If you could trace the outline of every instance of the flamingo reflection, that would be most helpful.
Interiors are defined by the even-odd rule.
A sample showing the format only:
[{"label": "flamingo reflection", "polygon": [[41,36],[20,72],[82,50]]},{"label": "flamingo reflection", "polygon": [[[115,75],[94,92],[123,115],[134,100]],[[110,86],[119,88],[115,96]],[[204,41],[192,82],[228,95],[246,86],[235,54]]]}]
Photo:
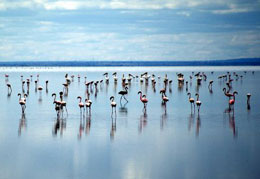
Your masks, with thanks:
[{"label": "flamingo reflection", "polygon": [[25,113],[22,113],[21,116],[20,123],[19,121],[18,135],[21,136],[22,130],[26,130],[27,124]]},{"label": "flamingo reflection", "polygon": [[147,124],[147,114],[145,111],[144,114],[140,116],[139,131],[139,133],[143,133],[142,132],[145,126],[146,128]]},{"label": "flamingo reflection", "polygon": [[111,124],[110,137],[111,141],[113,141],[115,136],[116,130],[116,115],[115,118],[112,116],[111,117],[112,121],[111,119]]},{"label": "flamingo reflection", "polygon": [[57,136],[59,131],[61,137],[63,134],[64,129],[65,131],[66,125],[66,119],[64,118],[57,117],[57,118],[54,124],[53,130],[52,132],[53,136]]},{"label": "flamingo reflection", "polygon": [[165,104],[161,104],[161,106],[164,112],[163,113],[161,116],[161,121],[160,126],[161,130],[163,130],[165,125],[168,118],[167,109],[166,102]]}]

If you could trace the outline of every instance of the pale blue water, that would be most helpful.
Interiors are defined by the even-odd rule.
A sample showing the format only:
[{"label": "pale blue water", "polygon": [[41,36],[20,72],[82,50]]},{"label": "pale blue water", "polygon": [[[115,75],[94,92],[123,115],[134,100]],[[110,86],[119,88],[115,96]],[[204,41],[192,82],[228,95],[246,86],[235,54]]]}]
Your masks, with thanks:
[{"label": "pale blue water", "polygon": [[[259,92],[260,72],[258,67],[177,67],[159,67],[147,68],[141,67],[93,68],[29,68],[1,68],[0,95],[0,178],[139,178],[257,178],[260,174],[259,168],[260,132],[260,96]],[[161,96],[159,92],[163,85],[162,79],[156,83],[156,93],[151,85],[140,84],[139,80],[133,80],[129,87],[128,102],[123,109],[120,105],[118,91],[122,90],[121,79],[123,73],[127,76],[128,72],[138,76],[145,71],[164,77],[166,72],[173,81],[166,92],[170,100],[167,104],[167,113],[161,103]],[[207,81],[203,81],[200,87],[196,86],[195,77],[189,90],[194,98],[197,90],[200,94],[200,99],[202,103],[200,114],[191,115],[190,105],[185,88],[178,87],[176,72],[183,72],[187,81],[192,70],[199,71],[205,71],[208,77]],[[81,119],[77,96],[82,96],[85,100],[85,93],[84,76],[87,76],[87,81],[105,79],[102,75],[105,71],[109,71],[110,81],[109,85],[98,85],[99,91],[96,97],[94,87],[89,99],[93,100],[91,122],[88,122],[89,118]],[[67,98],[68,117],[64,112],[62,127],[55,133],[54,129],[57,120],[51,95],[53,92],[57,93],[63,89],[64,77],[65,73],[75,74],[74,82],[70,84]],[[233,80],[233,89],[238,91],[234,113],[224,113],[228,105],[228,100],[221,89],[226,85],[223,81],[216,78],[221,74],[225,74],[227,70],[243,75],[243,79]],[[31,82],[29,95],[24,120],[18,100],[17,93],[22,92],[21,73],[25,81],[32,73],[34,81],[39,73],[39,84],[44,87],[41,98],[39,92],[34,90],[34,82]],[[147,115],[142,114],[143,105],[136,93],[140,90],[147,94],[149,100],[147,108]],[[112,123],[110,102],[108,98],[113,94],[117,103],[117,114]],[[4,74],[10,74],[9,81],[13,89],[11,96],[7,96],[7,89]],[[251,110],[247,110],[246,95],[249,91],[252,95],[251,100]],[[117,70],[119,79],[117,85],[114,84],[111,74]],[[208,86],[209,80],[214,80],[213,87],[213,93],[209,93]],[[48,94],[45,90],[45,80],[49,80]],[[84,127],[80,138],[80,127]],[[78,73],[81,77],[79,83],[77,77]],[[112,132],[112,127],[117,129]],[[214,74],[209,73],[214,70]]]}]

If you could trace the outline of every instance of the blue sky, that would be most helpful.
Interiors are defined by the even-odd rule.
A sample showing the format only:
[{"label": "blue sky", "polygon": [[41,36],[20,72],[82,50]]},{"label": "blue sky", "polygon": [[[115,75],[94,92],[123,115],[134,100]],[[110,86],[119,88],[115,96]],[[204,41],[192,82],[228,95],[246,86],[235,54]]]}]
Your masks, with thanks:
[{"label": "blue sky", "polygon": [[142,0],[119,0],[115,1],[101,0],[58,1],[50,0],[0,0],[0,61],[49,60],[207,60],[256,57],[260,57],[260,0]]}]

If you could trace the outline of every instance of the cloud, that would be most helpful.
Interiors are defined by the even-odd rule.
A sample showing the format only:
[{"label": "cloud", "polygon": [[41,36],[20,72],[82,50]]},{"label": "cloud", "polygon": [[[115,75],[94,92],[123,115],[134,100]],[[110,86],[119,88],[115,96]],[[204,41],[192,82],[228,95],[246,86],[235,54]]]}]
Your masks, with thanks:
[{"label": "cloud", "polygon": [[[220,0],[216,1],[208,0],[178,0],[174,1],[170,0],[166,0],[162,1],[158,0],[149,0],[151,1],[143,0],[113,0],[109,1],[103,0],[93,0],[85,1],[79,0],[75,1],[67,0],[59,0],[55,1],[51,0],[40,0],[16,1],[12,1],[2,0],[0,3],[0,10],[4,10],[20,8],[25,8],[34,9],[38,8],[48,10],[73,10],[94,8],[97,9],[147,9],[151,10],[166,9],[193,9],[207,11],[217,14],[246,12],[255,11],[259,11],[260,5],[260,1],[256,0],[247,1],[247,2],[240,0]],[[188,15],[187,10],[186,13],[181,15]]]},{"label": "cloud", "polygon": [[19,37],[15,38],[4,38],[2,43],[0,43],[0,48],[1,52],[0,57],[2,59],[6,59],[11,57],[12,60],[93,60],[194,60],[198,59],[202,60],[235,58],[260,56],[260,34],[256,31],[243,31],[245,32],[228,33],[230,32],[220,33],[206,33],[156,34],[145,35],[143,34],[139,34],[128,36],[117,33],[103,33],[69,32],[61,32],[57,34],[48,35],[48,40],[43,40],[47,37],[44,36],[36,41],[29,38],[23,38]]},{"label": "cloud", "polygon": [[[230,0],[225,1],[221,0],[213,3],[209,0],[159,1],[155,0],[147,1],[143,0],[139,1],[135,0],[130,1],[126,0],[110,1],[53,1],[45,0],[23,1],[0,1],[1,16],[0,21],[0,60],[105,60],[196,60],[221,59],[247,57],[260,57],[260,38],[258,18],[254,17],[256,13],[247,13],[247,11],[255,11],[259,6],[251,7],[259,2],[257,1],[246,2],[241,0],[236,1]],[[237,14],[242,11],[245,14]],[[228,13],[236,13],[231,15]]]}]

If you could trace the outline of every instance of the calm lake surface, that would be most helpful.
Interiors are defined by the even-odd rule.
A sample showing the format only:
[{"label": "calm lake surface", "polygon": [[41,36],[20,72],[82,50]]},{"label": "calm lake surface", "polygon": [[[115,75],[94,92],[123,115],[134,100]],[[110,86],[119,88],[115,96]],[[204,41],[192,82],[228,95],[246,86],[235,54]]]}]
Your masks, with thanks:
[{"label": "calm lake surface", "polygon": [[[47,68],[26,67],[28,68],[0,68],[0,160],[0,178],[89,178],[138,178],[142,179],[195,178],[258,178],[260,174],[260,99],[260,67],[131,67],[123,67]],[[185,80],[190,81],[189,77],[193,72],[204,71],[208,78],[198,87],[194,76],[188,88],[194,98],[197,91],[200,95],[201,106],[200,115],[196,112],[191,114],[191,110],[185,86],[178,86],[176,72],[183,72]],[[87,81],[104,79],[103,72],[109,72],[110,83],[98,84],[98,92],[93,88],[89,95],[93,103],[91,116],[81,116],[77,96],[81,96],[85,99],[86,90],[84,77],[87,76]],[[66,73],[76,76],[69,86],[68,96],[63,99],[67,102],[68,116],[65,112],[59,121],[54,108],[52,93],[58,93],[63,90],[64,77]],[[127,96],[128,104],[123,99],[121,106],[119,91],[123,89],[121,83],[122,73],[128,78],[128,74],[139,75],[147,71],[149,75],[156,74],[155,90],[151,83],[140,83],[139,79],[132,79]],[[227,70],[231,72],[233,80],[231,89],[238,92],[233,112],[228,113],[228,99],[221,90],[227,85],[223,79],[218,79],[219,75],[226,74]],[[33,76],[26,105],[25,115],[22,115],[21,108],[18,102],[19,98],[17,94],[22,92],[21,74],[25,80]],[[173,82],[168,86],[166,94],[170,98],[166,107],[161,105],[161,96],[159,92],[164,86],[163,80],[166,73]],[[143,106],[137,93],[140,89],[146,94],[149,101],[147,107],[147,113],[143,114]],[[111,109],[109,97],[114,95],[117,103],[116,116],[111,117]],[[8,96],[5,74],[9,74],[8,82],[12,85],[12,93]],[[39,85],[43,86],[43,92],[36,91],[34,82],[37,78],[39,73]],[[247,109],[246,93],[251,93],[251,110]],[[115,84],[112,75],[113,71],[118,73],[118,84]],[[212,92],[209,92],[208,86],[209,80],[214,80]],[[233,76],[233,72],[244,77],[237,79]],[[45,80],[49,80],[47,92],[45,88]],[[77,75],[82,76],[78,82]],[[156,76],[161,76],[160,81]],[[27,87],[25,82],[25,92]]]}]

